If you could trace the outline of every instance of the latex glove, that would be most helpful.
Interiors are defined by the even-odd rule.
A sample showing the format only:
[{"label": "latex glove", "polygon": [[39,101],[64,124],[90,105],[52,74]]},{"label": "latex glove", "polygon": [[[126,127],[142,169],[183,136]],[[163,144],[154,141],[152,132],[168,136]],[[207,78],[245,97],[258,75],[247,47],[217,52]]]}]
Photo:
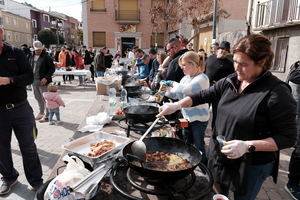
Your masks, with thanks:
[{"label": "latex glove", "polygon": [[221,150],[221,152],[225,154],[229,159],[235,159],[239,158],[249,151],[249,146],[248,141],[235,140],[231,140],[223,143],[224,145]]},{"label": "latex glove", "polygon": [[166,103],[162,106],[159,109],[160,113],[155,117],[162,117],[162,116],[171,114],[177,111],[178,110],[182,109],[181,108],[180,104],[177,102],[173,103]]},{"label": "latex glove", "polygon": [[172,80],[161,80],[160,83],[160,85],[165,84],[168,86],[171,86],[173,82]]}]

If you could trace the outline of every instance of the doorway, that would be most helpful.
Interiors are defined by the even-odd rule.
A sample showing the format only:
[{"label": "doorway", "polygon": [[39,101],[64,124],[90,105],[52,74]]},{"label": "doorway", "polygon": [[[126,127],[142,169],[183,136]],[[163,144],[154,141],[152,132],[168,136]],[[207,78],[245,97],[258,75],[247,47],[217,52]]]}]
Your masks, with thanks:
[{"label": "doorway", "polygon": [[132,49],[135,45],[135,38],[123,37],[121,39],[122,57],[126,57],[126,54],[125,53],[127,49]]}]

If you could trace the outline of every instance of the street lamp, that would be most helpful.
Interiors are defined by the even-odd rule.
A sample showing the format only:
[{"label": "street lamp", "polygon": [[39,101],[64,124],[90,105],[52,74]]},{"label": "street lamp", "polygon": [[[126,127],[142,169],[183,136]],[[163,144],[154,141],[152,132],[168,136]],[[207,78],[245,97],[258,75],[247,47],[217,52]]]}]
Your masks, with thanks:
[{"label": "street lamp", "polygon": [[57,19],[56,19],[51,22],[52,24],[53,25],[54,25],[56,29],[57,43],[57,48],[59,45],[59,31],[63,25],[62,21]]}]

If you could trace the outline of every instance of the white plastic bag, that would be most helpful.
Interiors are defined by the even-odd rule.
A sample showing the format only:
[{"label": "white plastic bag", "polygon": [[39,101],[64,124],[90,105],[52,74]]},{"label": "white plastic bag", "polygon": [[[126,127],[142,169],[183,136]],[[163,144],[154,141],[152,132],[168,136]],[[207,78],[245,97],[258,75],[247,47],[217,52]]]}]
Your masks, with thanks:
[{"label": "white plastic bag", "polygon": [[111,122],[112,118],[112,117],[109,116],[108,113],[104,112],[100,112],[96,115],[92,116],[86,118],[86,124],[91,125],[102,125],[109,124]]},{"label": "white plastic bag", "polygon": [[83,163],[80,159],[75,156],[65,156],[65,159],[68,163],[66,169],[60,174],[51,181],[48,186],[44,194],[44,200],[74,200],[82,198],[84,198],[81,194],[72,192],[71,191],[70,185],[71,185],[79,181],[92,172],[90,172],[90,171],[85,168]]}]

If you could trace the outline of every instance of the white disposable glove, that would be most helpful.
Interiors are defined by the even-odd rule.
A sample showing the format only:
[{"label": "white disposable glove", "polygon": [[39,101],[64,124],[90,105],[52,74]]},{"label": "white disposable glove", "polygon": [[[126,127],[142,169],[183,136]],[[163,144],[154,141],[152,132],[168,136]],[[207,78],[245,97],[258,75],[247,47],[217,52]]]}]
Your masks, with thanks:
[{"label": "white disposable glove", "polygon": [[160,113],[155,117],[162,117],[162,116],[171,114],[177,111],[178,110],[182,109],[181,108],[180,104],[177,102],[173,103],[166,103],[162,106],[159,109]]},{"label": "white disposable glove", "polygon": [[249,145],[248,141],[235,140],[231,140],[231,141],[224,142],[224,146],[222,147],[221,152],[225,154],[229,159],[235,159],[239,158],[249,151]]}]

